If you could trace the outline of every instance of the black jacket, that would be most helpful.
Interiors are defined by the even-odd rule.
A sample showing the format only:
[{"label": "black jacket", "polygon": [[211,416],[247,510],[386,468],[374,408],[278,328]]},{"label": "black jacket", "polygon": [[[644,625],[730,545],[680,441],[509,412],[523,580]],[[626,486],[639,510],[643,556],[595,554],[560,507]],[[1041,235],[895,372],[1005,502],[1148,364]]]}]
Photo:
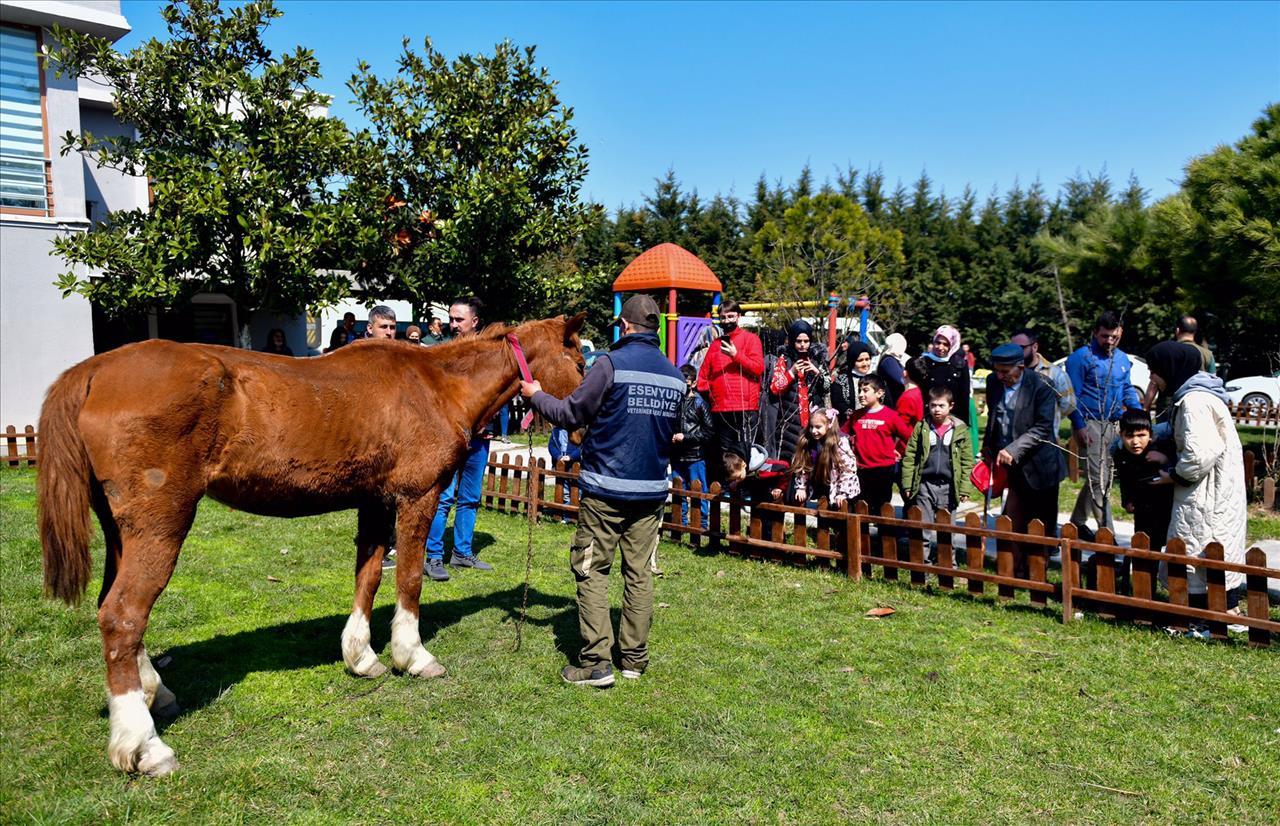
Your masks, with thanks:
[{"label": "black jacket", "polygon": [[673,460],[691,463],[705,459],[704,447],[712,437],[712,424],[710,410],[705,401],[696,393],[687,393],[681,403],[679,418],[676,431],[684,434],[683,440],[673,446],[672,456]]},{"label": "black jacket", "polygon": [[[1023,371],[1022,385],[1014,400],[1012,424],[1013,441],[1004,448],[1015,458],[1010,472],[1022,474],[1031,489],[1045,490],[1057,484],[1064,478],[1066,469],[1062,451],[1057,447],[1057,433],[1053,430],[1057,399],[1054,389],[1032,370]],[[999,415],[1004,404],[1004,385],[993,372],[987,379],[986,391],[988,418],[983,444],[983,456],[993,459],[999,451],[996,447]]]}]

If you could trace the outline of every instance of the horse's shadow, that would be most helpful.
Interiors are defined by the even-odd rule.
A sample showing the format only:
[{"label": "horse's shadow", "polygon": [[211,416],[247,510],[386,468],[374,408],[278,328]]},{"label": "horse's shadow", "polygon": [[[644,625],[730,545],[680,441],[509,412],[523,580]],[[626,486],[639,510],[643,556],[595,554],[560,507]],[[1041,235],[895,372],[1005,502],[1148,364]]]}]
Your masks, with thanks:
[{"label": "horse's shadow", "polygon": [[[268,626],[175,646],[153,655],[165,683],[175,694],[181,707],[181,715],[204,708],[251,673],[296,670],[324,666],[341,666],[340,636],[349,615],[334,615]],[[421,628],[424,643],[429,643],[439,632],[480,611],[498,608],[510,622],[518,622],[523,596],[522,585],[504,590],[423,605]],[[558,650],[568,653],[578,638],[573,599],[529,588],[528,605],[554,609],[547,618],[526,617],[526,625],[552,628]],[[386,605],[376,608],[371,616],[372,648],[381,653],[388,647],[393,607]]]}]

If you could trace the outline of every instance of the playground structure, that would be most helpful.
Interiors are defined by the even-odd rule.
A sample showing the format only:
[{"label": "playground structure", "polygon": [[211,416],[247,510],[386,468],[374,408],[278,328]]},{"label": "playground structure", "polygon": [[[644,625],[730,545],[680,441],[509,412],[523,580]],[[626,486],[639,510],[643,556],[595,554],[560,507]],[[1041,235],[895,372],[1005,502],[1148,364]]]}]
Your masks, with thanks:
[{"label": "playground structure", "polygon": [[[684,363],[695,348],[704,329],[711,327],[719,309],[722,287],[720,280],[701,259],[676,244],[665,242],[647,250],[628,264],[613,283],[615,317],[621,313],[624,292],[667,291],[667,312],[662,315],[659,331],[661,344],[669,359],[675,366]],[[711,312],[704,316],[679,316],[678,311],[678,294],[680,290],[709,292],[713,294]],[[621,332],[615,327],[613,339],[617,340]]]},{"label": "playground structure", "polygon": [[[620,315],[625,293],[667,290],[667,311],[661,315],[659,330],[660,343],[673,365],[685,363],[696,348],[705,331],[718,323],[723,286],[712,270],[697,256],[673,243],[663,243],[647,250],[630,262],[613,282],[614,315]],[[859,337],[866,342],[870,328],[870,301],[866,296],[843,298],[832,292],[825,301],[749,302],[741,304],[744,313],[782,309],[820,309],[825,306],[828,312],[827,333],[828,353],[835,354],[841,308],[859,311]],[[700,316],[680,316],[678,309],[679,290],[709,292],[713,294],[710,313]],[[621,335],[616,326],[612,335],[615,342]]]}]

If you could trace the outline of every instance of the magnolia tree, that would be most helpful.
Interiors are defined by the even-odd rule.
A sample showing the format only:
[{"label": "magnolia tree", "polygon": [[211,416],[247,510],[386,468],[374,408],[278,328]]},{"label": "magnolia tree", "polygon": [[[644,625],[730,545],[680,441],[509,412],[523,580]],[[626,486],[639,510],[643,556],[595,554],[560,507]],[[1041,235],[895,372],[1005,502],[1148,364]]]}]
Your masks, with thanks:
[{"label": "magnolia tree", "polygon": [[105,39],[56,27],[49,59],[58,72],[107,82],[113,89],[116,118],[133,127],[133,135],[106,136],[66,133],[61,152],[80,152],[99,165],[149,179],[152,197],[151,207],[113,211],[90,232],[68,235],[55,242],[55,250],[67,263],[97,270],[92,278],[71,268],[56,282],[66,295],[80,293],[112,315],[180,305],[197,292],[221,292],[233,298],[247,315],[257,309],[286,315],[333,303],[349,294],[349,277],[335,270],[345,265],[358,210],[339,196],[337,186],[356,146],[343,123],[326,115],[328,99],[312,88],[320,67],[306,48],[275,56],[263,43],[262,32],[280,13],[270,0],[254,0],[228,11],[215,0],[167,4],[160,14],[168,25],[169,40],[153,39],[123,54]]},{"label": "magnolia tree", "polygon": [[463,55],[450,62],[426,40],[422,54],[412,51],[406,38],[395,76],[379,79],[364,62],[347,84],[371,126],[357,136],[360,153],[343,201],[357,205],[366,218],[358,236],[357,280],[386,294],[398,294],[422,304],[470,292],[511,318],[541,311],[563,285],[542,283],[550,271],[535,262],[568,244],[582,232],[590,211],[576,199],[587,170],[587,153],[571,123],[573,111],[561,102],[546,69],[537,66],[534,49],[499,43],[492,55]]}]

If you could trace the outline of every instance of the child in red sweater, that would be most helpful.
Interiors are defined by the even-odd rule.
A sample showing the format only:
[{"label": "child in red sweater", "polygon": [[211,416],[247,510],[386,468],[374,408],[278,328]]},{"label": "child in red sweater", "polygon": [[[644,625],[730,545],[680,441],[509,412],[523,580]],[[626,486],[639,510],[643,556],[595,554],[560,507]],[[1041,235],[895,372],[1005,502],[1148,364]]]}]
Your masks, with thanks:
[{"label": "child in red sweater", "polygon": [[853,441],[862,493],[856,499],[866,502],[871,514],[879,514],[882,506],[890,501],[898,463],[905,450],[905,445],[912,431],[895,411],[883,405],[886,392],[883,381],[879,376],[871,375],[860,379],[859,400],[862,407],[853,414],[844,427]]}]

